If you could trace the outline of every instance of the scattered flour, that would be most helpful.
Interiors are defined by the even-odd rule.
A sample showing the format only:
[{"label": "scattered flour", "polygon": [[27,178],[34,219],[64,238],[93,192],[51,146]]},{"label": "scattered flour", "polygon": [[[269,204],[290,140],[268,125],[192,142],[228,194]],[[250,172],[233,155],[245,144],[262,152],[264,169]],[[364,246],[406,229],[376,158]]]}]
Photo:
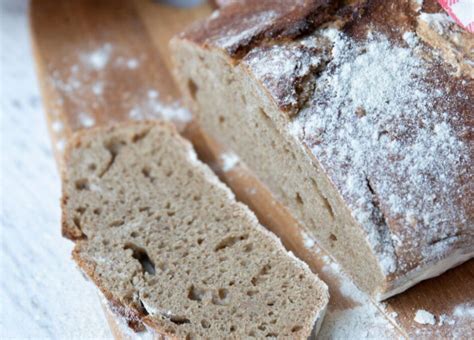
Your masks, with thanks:
[{"label": "scattered flour", "polygon": [[[218,38],[215,42],[216,45],[221,47],[225,49],[232,50],[236,47],[243,41],[249,40],[260,32],[262,31],[273,23],[273,19],[274,19],[279,15],[274,11],[270,10],[268,11],[258,12],[251,16],[246,16],[237,29],[231,29],[225,32],[224,36]],[[218,18],[219,14],[213,18],[211,16],[211,20]]]},{"label": "scattered flour", "polygon": [[474,320],[474,306],[473,304],[465,303],[466,304],[461,304],[456,306],[453,311],[453,316],[459,318],[470,318]]},{"label": "scattered flour", "polygon": [[104,84],[101,82],[97,82],[92,85],[92,92],[97,96],[101,96],[103,94],[104,88]]},{"label": "scattered flour", "polygon": [[305,232],[303,230],[301,233],[303,239],[304,245],[307,249],[310,249],[314,247],[315,243],[314,239]]},{"label": "scattered flour", "polygon": [[149,119],[153,118],[156,119],[163,119],[169,121],[180,122],[184,123],[189,122],[192,118],[192,114],[185,107],[181,106],[179,102],[173,102],[169,104],[163,103],[160,99],[159,92],[153,89],[149,89],[145,96],[141,96],[141,100],[137,100],[136,104],[131,109],[129,112],[129,118],[136,120]]},{"label": "scattered flour", "polygon": [[257,193],[257,189],[254,187],[249,187],[251,188],[246,188],[246,192],[250,195],[255,195]]},{"label": "scattered flour", "polygon": [[447,14],[445,13],[426,13],[422,12],[419,16],[420,20],[426,22],[429,26],[434,28],[439,34],[444,34],[445,30],[451,25],[456,22]]},{"label": "scattered flour", "polygon": [[420,324],[427,325],[427,324],[431,325],[435,325],[436,322],[435,317],[434,315],[427,311],[422,309],[418,309],[414,318],[414,321]]},{"label": "scattered flour", "polygon": [[51,127],[54,133],[60,133],[63,129],[64,127],[62,122],[60,121],[54,121],[51,123]]},{"label": "scattered flour", "polygon": [[[416,249],[420,260],[438,258],[449,252],[451,244],[456,241],[456,234],[461,226],[466,225],[466,215],[453,202],[456,186],[454,174],[459,173],[470,161],[468,149],[458,138],[450,122],[457,118],[450,112],[449,101],[444,99],[445,94],[439,90],[434,91],[424,80],[428,72],[421,58],[414,54],[413,49],[394,45],[381,35],[369,34],[367,42],[359,43],[330,28],[325,34],[333,43],[332,58],[317,80],[314,93],[308,103],[291,123],[289,129],[312,150],[326,170],[350,207],[354,217],[366,230],[369,241],[378,257],[385,274],[409,270],[412,262],[404,260],[403,253]],[[388,219],[397,221],[402,227],[390,229],[387,223]],[[411,35],[404,35],[409,44],[416,44],[416,38]],[[439,112],[434,105],[442,102],[444,106]],[[421,245],[417,240],[425,240]]]},{"label": "scattered flour", "polygon": [[220,158],[222,162],[222,170],[225,172],[231,171],[239,162],[240,160],[238,156],[235,153],[231,152],[227,152],[220,155]]},{"label": "scattered flour", "polygon": [[127,61],[127,67],[130,69],[134,69],[138,68],[139,64],[139,61],[137,59],[133,58]]},{"label": "scattered flour", "polygon": [[78,118],[81,125],[82,126],[88,128],[94,126],[95,122],[95,120],[90,114],[83,112],[82,112],[78,114]]},{"label": "scattered flour", "polygon": [[[52,85],[60,92],[61,102],[57,104],[59,110],[64,110],[66,104],[68,110],[74,109],[80,126],[91,127],[96,123],[92,117],[101,111],[110,109],[108,93],[112,93],[121,95],[112,105],[114,110],[128,114],[129,118],[137,120],[150,119],[162,119],[181,124],[189,122],[192,118],[191,113],[178,102],[171,102],[160,97],[159,92],[152,88],[144,90],[145,84],[140,88],[131,88],[111,80],[120,77],[125,73],[128,78],[135,75],[129,75],[130,71],[138,68],[141,61],[147,59],[146,55],[135,56],[127,55],[128,51],[120,50],[119,46],[115,46],[110,43],[105,43],[100,47],[91,51],[80,52],[79,61],[67,70],[50,69]],[[92,114],[83,114],[87,112]]]},{"label": "scattered flour", "polygon": [[97,49],[89,53],[83,54],[82,58],[88,65],[92,67],[96,70],[103,70],[109,62],[112,51],[112,45],[109,43],[105,43],[104,45]]},{"label": "scattered flour", "polygon": [[[324,339],[393,339],[401,338],[398,332],[386,317],[381,313],[382,305],[376,306],[366,293],[359,290],[348,276],[342,271],[340,266],[327,255],[323,255],[322,258],[325,263],[323,270],[325,273],[332,276],[338,280],[340,284],[339,290],[344,296],[353,301],[355,306],[343,309],[336,309],[330,306],[327,312],[320,332],[317,338]],[[319,249],[318,247],[313,249]]]},{"label": "scattered flour", "polygon": [[60,152],[64,151],[66,144],[65,140],[64,139],[60,139],[58,140],[57,140],[55,144],[55,148]]}]

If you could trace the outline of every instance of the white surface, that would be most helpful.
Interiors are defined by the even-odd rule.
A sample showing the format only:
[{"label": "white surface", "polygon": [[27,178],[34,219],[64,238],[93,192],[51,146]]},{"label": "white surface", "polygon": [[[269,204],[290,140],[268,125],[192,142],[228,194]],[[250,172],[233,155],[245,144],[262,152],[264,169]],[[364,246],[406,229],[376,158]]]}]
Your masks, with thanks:
[{"label": "white surface", "polygon": [[60,234],[60,183],[48,136],[30,48],[27,14],[27,0],[0,0],[1,11],[0,24],[0,98],[1,132],[0,157],[1,161],[0,216],[1,237],[0,260],[0,338],[72,339],[77,338],[112,338],[95,292],[78,271],[70,257],[72,243],[62,238]]}]

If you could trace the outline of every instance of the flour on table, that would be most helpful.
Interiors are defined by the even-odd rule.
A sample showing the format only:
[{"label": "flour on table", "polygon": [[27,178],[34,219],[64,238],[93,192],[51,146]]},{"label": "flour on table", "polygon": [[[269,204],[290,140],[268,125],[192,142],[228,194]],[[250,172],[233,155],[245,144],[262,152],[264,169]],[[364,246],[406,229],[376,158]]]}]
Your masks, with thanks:
[{"label": "flour on table", "polygon": [[55,144],[55,148],[60,152],[64,151],[66,144],[66,143],[64,139],[59,139]]},{"label": "flour on table", "polygon": [[306,232],[302,231],[301,234],[303,239],[304,245],[307,249],[310,249],[314,247],[315,243],[314,239],[309,235]]},{"label": "flour on table", "polygon": [[84,127],[88,128],[93,126],[95,123],[95,119],[89,114],[85,112],[81,112],[78,116],[80,124]]},{"label": "flour on table", "polygon": [[185,123],[190,121],[192,119],[192,115],[189,110],[184,107],[177,101],[166,104],[162,102],[158,91],[150,88],[145,95],[141,96],[141,99],[137,100],[129,112],[129,118],[136,120],[149,119],[163,119],[168,121],[181,122]]},{"label": "flour on table", "polygon": [[82,54],[82,58],[85,62],[87,64],[92,67],[96,70],[103,70],[107,65],[110,59],[112,52],[112,45],[109,43],[105,43],[99,48],[91,52]]},{"label": "flour on table", "polygon": [[353,301],[357,305],[343,309],[336,309],[330,306],[329,307],[323,322],[318,338],[323,339],[394,339],[401,338],[395,328],[382,313],[380,310],[383,309],[381,305],[377,307],[367,294],[358,289],[347,275],[342,271],[340,266],[327,255],[323,255],[322,258],[325,263],[323,270],[326,274],[330,275],[338,280],[340,284],[339,291],[346,297]]},{"label": "flour on table", "polygon": [[139,61],[137,59],[133,58],[132,58],[127,61],[127,67],[130,69],[134,69],[138,68],[139,64]]},{"label": "flour on table", "polygon": [[51,124],[51,129],[56,133],[60,133],[63,129],[64,127],[62,122],[60,121],[53,121]]},{"label": "flour on table", "polygon": [[235,153],[231,152],[227,152],[220,155],[220,158],[222,162],[222,171],[227,172],[231,170],[237,165],[240,160],[239,158]]},{"label": "flour on table", "polygon": [[[64,105],[67,105],[67,110],[74,108],[73,116],[77,117],[76,124],[80,127],[90,127],[95,125],[95,116],[106,110],[113,110],[126,113],[130,119],[140,120],[147,119],[163,119],[181,124],[189,122],[192,118],[191,113],[178,102],[165,98],[161,98],[159,92],[153,88],[146,89],[145,84],[140,88],[124,88],[122,83],[115,80],[117,79],[133,77],[139,77],[139,74],[133,71],[141,67],[142,61],[148,58],[144,55],[130,56],[130,52],[110,43],[106,43],[98,48],[88,51],[82,51],[76,63],[67,70],[52,70],[51,84],[61,93],[59,109],[65,110]],[[111,100],[106,96],[110,93],[120,94],[122,98],[118,98],[111,105],[107,105]]]}]

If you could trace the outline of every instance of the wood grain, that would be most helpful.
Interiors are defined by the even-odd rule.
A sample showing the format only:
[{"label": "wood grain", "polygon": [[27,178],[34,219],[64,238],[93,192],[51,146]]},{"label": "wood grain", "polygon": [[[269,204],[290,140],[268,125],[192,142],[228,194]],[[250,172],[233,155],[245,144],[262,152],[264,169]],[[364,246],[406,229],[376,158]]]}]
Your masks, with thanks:
[{"label": "wood grain", "polygon": [[[183,29],[187,24],[210,13],[210,6],[206,5],[192,9],[178,9],[144,0],[103,0],[99,1],[87,0],[74,1],[64,0],[33,0],[31,4],[31,31],[37,68],[52,139],[59,163],[64,142],[75,131],[88,127],[91,121],[96,125],[104,125],[131,119],[131,112],[136,108],[144,109],[144,118],[155,118],[145,103],[151,90],[157,92],[162,103],[169,104],[179,100],[179,94],[170,74],[171,64],[167,43],[171,36]],[[223,148],[210,139],[195,123],[190,123],[182,133],[192,141],[201,159],[209,164],[234,191],[238,199],[247,204],[254,210],[261,223],[281,237],[286,247],[308,263],[312,269],[328,284],[331,296],[330,311],[345,310],[364,303],[370,303],[375,310],[374,325],[377,317],[383,317],[393,324],[399,335],[413,337],[450,337],[455,331],[468,338],[472,335],[473,326],[472,319],[457,320],[454,325],[421,325],[413,321],[417,309],[426,309],[438,317],[443,314],[451,316],[454,308],[462,303],[474,303],[474,261],[469,262],[437,278],[423,282],[410,290],[381,304],[359,301],[341,291],[341,281],[347,278],[327,269],[330,263],[326,254],[316,246],[307,249],[297,223],[282,205],[275,201],[264,185],[258,181],[242,163],[226,173],[222,170],[221,155]],[[84,59],[96,51],[108,52],[106,46],[110,46],[107,65],[99,69],[90,66]],[[126,67],[127,61],[136,59],[140,64],[135,68]],[[102,84],[102,91],[99,96],[94,89],[98,83]],[[393,329],[387,328],[387,337],[395,336]],[[370,328],[370,323],[362,326]],[[84,120],[84,115],[91,119]]]}]

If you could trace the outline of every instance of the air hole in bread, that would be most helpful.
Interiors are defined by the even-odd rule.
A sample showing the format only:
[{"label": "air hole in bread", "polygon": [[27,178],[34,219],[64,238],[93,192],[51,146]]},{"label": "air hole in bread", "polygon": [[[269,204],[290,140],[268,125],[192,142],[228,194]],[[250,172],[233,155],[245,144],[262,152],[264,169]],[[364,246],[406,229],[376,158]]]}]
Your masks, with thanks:
[{"label": "air hole in bread", "polygon": [[209,321],[205,320],[201,320],[201,326],[205,329],[207,329],[211,327],[211,323],[210,325]]},{"label": "air hole in bread", "polygon": [[77,216],[76,215],[73,219],[73,222],[75,226],[79,229],[81,229],[81,225],[80,218]]},{"label": "air hole in bread", "polygon": [[326,197],[322,197],[323,204],[328,212],[331,218],[334,219],[334,213],[332,207],[329,202],[327,198]]},{"label": "air hole in bread", "polygon": [[141,299],[139,299],[140,307],[141,307],[141,311],[145,316],[149,315],[149,313]]},{"label": "air hole in bread", "polygon": [[197,243],[199,245],[201,245],[203,243],[204,239],[200,238],[198,238]]},{"label": "air hole in bread", "polygon": [[231,331],[229,332],[234,332],[236,329],[236,327],[232,325],[229,330]]},{"label": "air hole in bread", "polygon": [[188,294],[188,298],[193,301],[202,301],[206,295],[207,291],[204,289],[192,285],[189,289]]},{"label": "air hole in bread", "polygon": [[102,213],[102,209],[100,208],[95,208],[93,211],[94,214],[96,215],[100,215]]},{"label": "air hole in bread", "polygon": [[136,143],[146,137],[150,131],[150,129],[148,129],[136,134],[132,137],[132,142],[135,143]]},{"label": "air hole in bread", "polygon": [[188,89],[191,96],[193,100],[196,100],[196,96],[198,89],[198,87],[195,82],[191,79],[189,79],[188,82]]},{"label": "air hole in bread", "polygon": [[237,242],[242,241],[248,238],[248,235],[246,234],[239,236],[230,236],[224,239],[216,246],[214,250],[217,252],[229,247],[231,247],[237,243]]},{"label": "air hole in bread", "polygon": [[268,334],[267,332],[266,337],[272,337],[277,338],[278,336],[278,334],[273,332],[269,333]]},{"label": "air hole in bread", "polygon": [[329,237],[330,240],[333,241],[337,241],[337,237],[333,234],[331,233]]},{"label": "air hole in bread", "polygon": [[220,124],[223,124],[225,122],[225,118],[223,116],[219,116],[219,118],[218,119]]},{"label": "air hole in bread", "polygon": [[216,295],[215,293],[212,298],[212,303],[216,305],[225,305],[229,302],[227,300],[228,294],[228,290],[224,288],[219,288]]},{"label": "air hole in bread", "polygon": [[270,117],[263,108],[259,108],[259,111],[260,113],[265,119],[270,120]]},{"label": "air hole in bread", "polygon": [[130,249],[132,250],[132,257],[138,261],[142,267],[143,272],[145,273],[145,272],[151,275],[155,275],[155,266],[154,264],[149,257],[145,249],[142,248],[132,243],[127,243],[124,247],[125,250]]},{"label": "air hole in bread", "polygon": [[142,174],[145,176],[143,177],[150,178],[150,171],[151,171],[150,167],[146,166],[142,168]]},{"label": "air hole in bread", "polygon": [[134,231],[129,235],[133,238],[134,238],[138,237],[138,233]]},{"label": "air hole in bread", "polygon": [[88,179],[84,178],[82,179],[76,180],[75,185],[76,189],[79,190],[89,190],[89,183]]},{"label": "air hole in bread", "polygon": [[256,290],[249,290],[248,292],[247,290],[247,294],[250,298],[251,297],[257,294],[259,292]]},{"label": "air hole in bread", "polygon": [[110,159],[109,161],[103,170],[99,175],[100,178],[104,176],[110,169],[114,163],[117,156],[121,148],[127,144],[123,141],[119,141],[114,139],[112,139],[103,144],[106,149],[110,154]]},{"label": "air hole in bread", "polygon": [[125,224],[125,222],[122,218],[122,220],[116,220],[110,223],[109,226],[110,227],[117,227],[121,226]]},{"label": "air hole in bread", "polygon": [[89,163],[88,169],[91,171],[95,171],[97,169],[97,165],[93,163],[91,163],[90,165]]},{"label": "air hole in bread", "polygon": [[296,193],[296,201],[298,205],[304,205],[303,199],[301,197],[300,193]]},{"label": "air hole in bread", "polygon": [[190,322],[191,321],[187,318],[183,316],[172,315],[169,319],[169,320],[177,325],[189,324]]},{"label": "air hole in bread", "polygon": [[253,248],[253,244],[251,243],[247,244],[244,246],[244,252],[251,252]]},{"label": "air hole in bread", "polygon": [[334,219],[334,212],[332,207],[328,200],[325,196],[323,196],[316,181],[312,178],[310,178],[310,180],[312,184],[314,189],[320,198],[322,203],[329,215],[331,219]]},{"label": "air hole in bread", "polygon": [[292,334],[293,333],[299,332],[302,328],[302,326],[298,325],[297,325],[295,326],[291,329]]},{"label": "air hole in bread", "polygon": [[259,283],[264,281],[265,279],[265,277],[269,272],[271,268],[271,266],[270,264],[266,264],[260,271],[257,275],[252,278],[251,281],[252,285],[257,286]]}]

